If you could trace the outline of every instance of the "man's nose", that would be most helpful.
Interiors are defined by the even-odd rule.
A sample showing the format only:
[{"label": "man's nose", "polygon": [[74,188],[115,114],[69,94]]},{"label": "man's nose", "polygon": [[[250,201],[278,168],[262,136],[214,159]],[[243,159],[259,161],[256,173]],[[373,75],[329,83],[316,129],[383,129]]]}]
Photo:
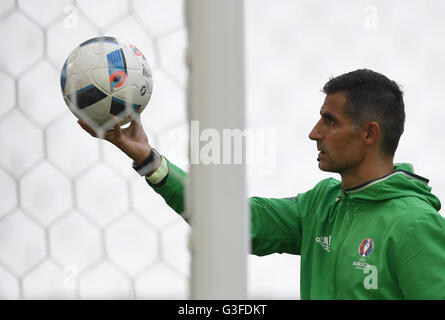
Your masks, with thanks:
[{"label": "man's nose", "polygon": [[309,139],[314,140],[319,140],[321,139],[321,135],[319,130],[318,129],[318,122],[314,127],[309,134]]}]

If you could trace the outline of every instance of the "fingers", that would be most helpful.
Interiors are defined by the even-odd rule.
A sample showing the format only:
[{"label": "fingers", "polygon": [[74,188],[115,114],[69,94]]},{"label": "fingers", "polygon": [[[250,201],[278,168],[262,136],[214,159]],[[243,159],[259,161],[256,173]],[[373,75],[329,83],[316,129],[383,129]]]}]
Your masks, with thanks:
[{"label": "fingers", "polygon": [[92,136],[95,137],[97,137],[97,135],[94,129],[89,126],[88,124],[81,120],[79,120],[77,121],[80,126],[87,132]]},{"label": "fingers", "polygon": [[122,135],[120,124],[120,118],[113,116],[113,120],[115,123],[115,124],[112,129],[106,131],[104,136],[106,140],[115,141],[118,139],[120,139]]},{"label": "fingers", "polygon": [[121,128],[120,125],[120,120],[119,118],[114,116],[112,120],[116,123],[115,124],[112,129],[110,129],[106,131],[102,131],[96,132],[96,130],[90,126],[85,122],[83,120],[79,120],[77,121],[80,126],[93,137],[98,137],[103,138],[111,142],[116,142],[121,138],[122,134]]},{"label": "fingers", "polygon": [[121,135],[121,130],[120,123],[121,119],[119,117],[113,116],[113,120],[115,121],[115,126],[113,128],[114,131],[116,136],[120,137]]}]

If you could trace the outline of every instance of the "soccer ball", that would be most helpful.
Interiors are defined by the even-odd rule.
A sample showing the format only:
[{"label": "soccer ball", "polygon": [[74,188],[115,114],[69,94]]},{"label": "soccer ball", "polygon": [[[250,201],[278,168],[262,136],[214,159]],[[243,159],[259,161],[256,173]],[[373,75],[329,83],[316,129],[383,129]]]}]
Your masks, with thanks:
[{"label": "soccer ball", "polygon": [[62,68],[60,80],[62,93],[66,104],[76,117],[99,127],[106,129],[114,125],[113,116],[119,117],[121,126],[128,123],[136,114],[140,114],[145,108],[151,98],[152,90],[152,73],[146,58],[134,45],[113,37],[97,37],[85,41],[72,51]]}]

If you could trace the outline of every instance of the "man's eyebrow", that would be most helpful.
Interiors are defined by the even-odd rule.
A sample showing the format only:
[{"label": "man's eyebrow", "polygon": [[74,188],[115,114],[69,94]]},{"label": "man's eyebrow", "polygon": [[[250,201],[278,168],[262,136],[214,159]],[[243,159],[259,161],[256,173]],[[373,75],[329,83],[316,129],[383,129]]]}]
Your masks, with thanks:
[{"label": "man's eyebrow", "polygon": [[328,112],[322,112],[320,109],[320,115],[324,118],[328,120],[334,120],[336,121],[337,119],[332,113]]}]

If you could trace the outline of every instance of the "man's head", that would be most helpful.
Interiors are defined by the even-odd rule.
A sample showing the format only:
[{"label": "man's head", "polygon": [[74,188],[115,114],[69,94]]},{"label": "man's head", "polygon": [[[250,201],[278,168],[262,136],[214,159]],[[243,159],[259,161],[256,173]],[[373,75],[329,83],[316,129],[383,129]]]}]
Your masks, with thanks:
[{"label": "man's head", "polygon": [[393,158],[395,152],[404,129],[405,114],[404,110],[403,93],[397,84],[383,75],[370,70],[361,69],[332,78],[323,86],[323,92],[327,94],[325,101],[320,112],[321,118],[309,135],[309,139],[316,140],[318,149],[322,152],[319,158],[321,170],[341,173],[348,168],[359,165],[368,155]]}]

